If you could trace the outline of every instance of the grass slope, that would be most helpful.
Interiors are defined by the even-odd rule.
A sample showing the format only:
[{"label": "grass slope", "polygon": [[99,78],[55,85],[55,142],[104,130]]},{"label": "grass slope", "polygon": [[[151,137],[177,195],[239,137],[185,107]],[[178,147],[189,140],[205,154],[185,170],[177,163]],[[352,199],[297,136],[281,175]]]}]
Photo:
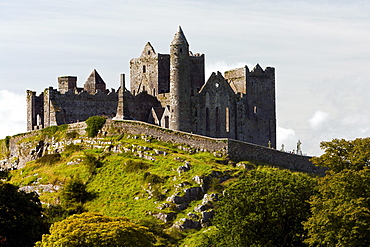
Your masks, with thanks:
[{"label": "grass slope", "polygon": [[[45,138],[45,135],[56,140],[82,140],[80,145],[72,144],[65,146],[63,152],[55,154],[47,154],[36,160],[28,163],[25,168],[11,172],[10,182],[21,187],[29,186],[30,189],[38,191],[41,201],[48,205],[56,205],[60,203],[60,191],[64,184],[73,179],[77,179],[86,185],[86,190],[91,195],[90,199],[83,204],[85,211],[101,213],[107,216],[124,216],[137,223],[165,228],[169,228],[173,223],[163,223],[151,215],[161,212],[176,212],[176,217],[173,222],[185,217],[190,212],[195,213],[193,209],[201,200],[191,202],[185,210],[177,211],[174,205],[161,210],[157,208],[163,203],[171,204],[165,199],[176,193],[181,196],[186,188],[199,186],[194,180],[194,176],[215,178],[208,181],[209,185],[207,193],[220,191],[245,169],[232,165],[226,157],[217,157],[213,154],[208,152],[193,153],[189,147],[182,147],[169,143],[159,141],[146,136],[121,135],[112,137],[100,138],[90,138],[79,136],[75,133],[69,135],[64,126],[43,130],[42,135],[34,138]],[[190,164],[190,171],[179,173],[177,168],[186,164]],[[210,174],[229,175],[230,179],[220,184],[219,176]],[[88,146],[89,141],[99,142],[99,148]],[[177,237],[182,239],[184,233],[178,233]],[[42,185],[52,187],[51,191],[46,189]]]}]

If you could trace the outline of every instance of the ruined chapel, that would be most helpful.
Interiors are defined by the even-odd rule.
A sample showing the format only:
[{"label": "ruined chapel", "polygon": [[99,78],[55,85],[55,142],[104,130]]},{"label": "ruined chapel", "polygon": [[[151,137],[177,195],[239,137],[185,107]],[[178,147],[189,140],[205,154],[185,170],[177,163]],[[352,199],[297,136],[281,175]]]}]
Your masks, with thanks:
[{"label": "ruined chapel", "polygon": [[125,88],[125,74],[121,75],[120,86],[118,90],[108,90],[104,81],[97,71],[93,70],[82,88],[77,87],[77,77],[71,76],[58,77],[58,90],[50,86],[37,96],[35,91],[27,90],[27,130],[29,131],[46,127],[84,121],[89,117],[98,115],[117,120],[129,119],[147,122],[166,128],[219,138],[229,138],[265,146],[276,148],[276,115],[275,92],[275,70],[271,66],[263,69],[257,64],[251,71],[247,66],[228,71],[223,74],[219,72],[213,73],[205,82],[205,54],[193,53],[189,50],[189,44],[180,26],[170,45],[170,54],[158,54],[149,42],[145,46],[140,56],[130,60],[130,91]]}]

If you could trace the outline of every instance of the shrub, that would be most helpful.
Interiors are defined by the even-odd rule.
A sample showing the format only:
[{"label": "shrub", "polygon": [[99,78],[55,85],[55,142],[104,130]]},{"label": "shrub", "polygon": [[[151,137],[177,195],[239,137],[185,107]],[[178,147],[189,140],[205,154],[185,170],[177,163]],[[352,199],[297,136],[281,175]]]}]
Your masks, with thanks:
[{"label": "shrub", "polygon": [[102,128],[105,123],[106,119],[103,117],[98,116],[94,116],[92,117],[91,117],[86,120],[87,128],[85,129],[88,135],[88,137],[95,137],[98,133],[101,128]]},{"label": "shrub", "polygon": [[31,193],[27,193],[23,191],[19,191],[19,187],[0,181],[0,246],[8,246],[6,247],[20,246],[24,247],[33,246],[35,242],[41,239],[41,235],[46,231],[45,226],[42,220],[42,210],[41,203],[37,194],[33,192]]},{"label": "shrub", "polygon": [[66,209],[68,211],[76,213],[80,213],[84,211],[83,208],[82,204],[89,198],[89,194],[86,190],[86,185],[81,181],[76,179],[72,179],[66,183],[61,191],[60,195],[60,199],[62,207]]},{"label": "shrub", "polygon": [[7,149],[9,149],[10,141],[11,137],[10,136],[6,136],[5,139],[5,144]]},{"label": "shrub", "polygon": [[163,178],[158,175],[150,173],[151,172],[145,172],[144,174],[144,178],[145,182],[153,184],[163,183]]},{"label": "shrub", "polygon": [[145,163],[140,161],[136,161],[131,159],[124,164],[123,170],[127,172],[137,172],[141,170],[145,170],[149,168],[148,164]]},{"label": "shrub", "polygon": [[60,222],[56,222],[50,229],[50,234],[43,235],[42,241],[36,243],[36,247],[59,246],[69,247],[76,246],[139,246],[148,247],[153,246],[156,237],[150,232],[148,228],[132,223],[128,219],[121,217],[109,217],[92,213],[84,213],[79,215],[74,215]]},{"label": "shrub", "polygon": [[73,132],[67,132],[65,135],[66,138],[69,139],[74,139],[78,137],[80,135],[75,131],[71,131]]}]

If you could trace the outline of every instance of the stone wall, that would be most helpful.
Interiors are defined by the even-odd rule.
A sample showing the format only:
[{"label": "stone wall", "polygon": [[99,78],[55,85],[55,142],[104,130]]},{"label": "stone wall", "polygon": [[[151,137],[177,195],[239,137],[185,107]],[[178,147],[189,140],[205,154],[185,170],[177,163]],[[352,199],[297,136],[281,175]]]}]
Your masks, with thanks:
[{"label": "stone wall", "polygon": [[219,151],[221,153],[225,155],[227,154],[227,139],[216,139],[204,136],[179,131],[175,131],[142,122],[134,121],[117,121],[107,120],[104,126],[101,131],[105,135],[115,135],[119,134],[128,133],[134,135],[144,135],[151,136],[161,141],[174,143],[181,145],[187,145],[194,149],[195,149],[213,152]]},{"label": "stone wall", "polygon": [[[157,139],[161,141],[174,143],[187,149],[188,151],[199,152],[205,151],[214,152],[224,156],[228,156],[232,161],[251,161],[268,163],[273,166],[304,172],[322,175],[324,174],[325,169],[313,165],[310,161],[311,157],[292,154],[276,150],[253,144],[230,139],[219,139],[161,128],[157,126],[137,121],[119,121],[107,120],[100,132],[97,140],[102,137],[111,136],[127,133],[134,135],[143,135]],[[10,154],[9,158],[0,162],[0,167],[15,168],[21,168],[25,166],[26,162],[36,159],[46,153],[55,152],[61,152],[64,146],[79,141],[78,143],[90,143],[91,141],[81,139],[88,137],[83,137],[78,140],[63,140],[59,141],[52,139],[45,138],[41,140],[40,138],[32,138],[40,134],[40,130],[38,130],[10,138],[9,149]],[[85,135],[86,123],[81,123],[69,124],[68,131],[76,131],[81,135]]]},{"label": "stone wall", "polygon": [[299,171],[321,175],[324,175],[325,169],[320,167],[314,166],[310,160],[312,157],[308,156],[298,155],[285,152],[249,143],[228,139],[228,153],[230,158],[235,161],[243,161],[247,160],[252,161],[256,161],[268,163],[274,166],[280,167],[288,169],[295,171]]},{"label": "stone wall", "polygon": [[293,154],[245,142],[229,139],[219,139],[178,131],[169,130],[145,123],[133,121],[114,121],[108,120],[102,130],[102,132],[108,135],[113,135],[127,133],[138,135],[146,135],[151,136],[159,140],[183,145],[187,145],[196,150],[202,150],[212,152],[219,152],[220,154],[227,155],[234,161],[240,161],[247,160],[268,163],[275,166],[298,171],[323,175],[325,171],[325,169],[313,165],[309,160],[313,157]]},{"label": "stone wall", "polygon": [[[44,114],[50,117],[45,117],[45,120],[50,119],[50,122],[45,122],[44,127],[55,125],[67,124],[86,120],[92,116],[105,116],[109,118],[116,116],[116,114],[118,103],[118,93],[114,91],[110,92],[107,94],[100,91],[92,95],[85,91],[78,93],[70,90],[64,94],[59,94],[61,93],[51,88],[47,90],[46,96],[44,102]],[[55,120],[49,116],[54,115]]]}]

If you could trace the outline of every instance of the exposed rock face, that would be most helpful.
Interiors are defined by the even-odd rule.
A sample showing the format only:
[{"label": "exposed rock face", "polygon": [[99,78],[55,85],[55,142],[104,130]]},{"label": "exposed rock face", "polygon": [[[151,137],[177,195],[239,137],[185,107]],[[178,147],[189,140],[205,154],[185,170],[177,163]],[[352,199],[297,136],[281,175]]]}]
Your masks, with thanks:
[{"label": "exposed rock face", "polygon": [[176,214],[172,212],[168,213],[161,213],[153,214],[153,216],[159,219],[165,223],[166,223],[173,220],[176,216]]},{"label": "exposed rock face", "polygon": [[175,194],[170,197],[167,198],[167,201],[172,203],[179,204],[186,203],[184,202],[189,202],[200,199],[202,197],[203,193],[203,191],[201,187],[193,187],[185,189],[184,188],[185,195],[183,196],[179,196],[179,193]]},{"label": "exposed rock face", "polygon": [[189,171],[191,168],[190,163],[189,161],[185,161],[185,165],[181,166],[180,165],[177,169],[178,174],[181,175],[181,173]]},{"label": "exposed rock face", "polygon": [[191,219],[185,218],[183,218],[179,221],[174,223],[172,227],[181,230],[193,229],[197,229],[201,228],[201,223],[198,221],[196,221]]},{"label": "exposed rock face", "polygon": [[211,225],[211,220],[214,216],[215,215],[215,211],[213,210],[209,210],[211,211],[205,211],[201,213],[202,217],[201,221],[200,222],[202,227],[207,227]]}]

